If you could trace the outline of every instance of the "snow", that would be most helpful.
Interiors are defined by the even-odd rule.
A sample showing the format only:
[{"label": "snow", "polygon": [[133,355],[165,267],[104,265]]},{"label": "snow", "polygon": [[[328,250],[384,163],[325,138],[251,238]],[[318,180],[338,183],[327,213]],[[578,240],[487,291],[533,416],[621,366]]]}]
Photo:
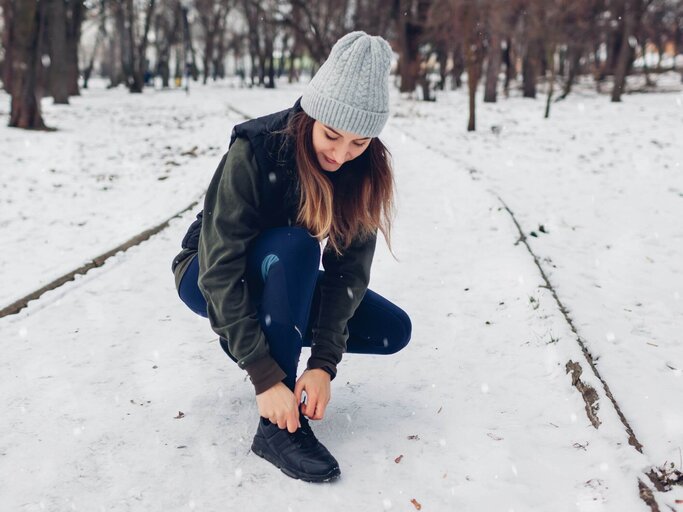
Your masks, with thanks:
[{"label": "snow", "polygon": [[[392,116],[382,136],[395,160],[398,205],[392,243],[397,262],[381,239],[374,261],[370,287],[408,311],[414,326],[409,347],[392,356],[345,355],[325,418],[312,427],[341,464],[342,478],[333,484],[313,485],[290,479],[249,451],[258,416],[251,384],[220,348],[206,320],[193,314],[177,298],[169,265],[198,206],[176,219],[161,233],[31,303],[23,312],[0,319],[2,434],[0,438],[0,493],[5,510],[321,510],[415,510],[418,502],[423,510],[570,511],[645,510],[637,486],[650,468],[672,462],[679,471],[683,436],[683,355],[681,334],[683,279],[679,262],[683,245],[682,92],[633,94],[618,105],[582,86],[565,100],[553,105],[550,119],[542,119],[545,102],[513,97],[491,104],[478,104],[478,132],[465,132],[467,99],[463,91],[440,93],[437,103],[418,103],[393,92]],[[235,109],[257,116],[289,107],[303,89],[285,85],[273,91],[239,89],[219,84],[133,96],[95,84],[67,108],[43,102],[46,121],[59,131],[44,134],[0,128],[0,157],[6,178],[0,188],[2,250],[0,308],[184,209],[201,195],[227,145],[231,127],[241,120]],[[503,203],[510,208],[600,372],[644,448],[642,455],[629,444],[625,429],[526,247]],[[582,366],[581,381],[597,391],[599,428],[589,422],[583,398],[565,368],[570,360]],[[654,492],[660,506],[674,508],[683,491],[676,485],[670,492]]]}]

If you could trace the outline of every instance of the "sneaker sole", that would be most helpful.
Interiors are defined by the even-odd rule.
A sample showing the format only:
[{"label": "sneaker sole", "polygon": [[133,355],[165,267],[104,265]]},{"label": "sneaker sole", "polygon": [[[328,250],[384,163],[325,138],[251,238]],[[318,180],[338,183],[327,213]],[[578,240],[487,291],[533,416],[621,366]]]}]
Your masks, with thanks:
[{"label": "sneaker sole", "polygon": [[272,455],[269,451],[263,450],[252,444],[251,450],[257,455],[268,461],[282,471],[283,473],[292,478],[312,483],[322,483],[332,481],[338,478],[341,473],[338,466],[333,468],[330,472],[325,475],[314,475],[303,473],[297,473],[281,464],[276,457]]}]

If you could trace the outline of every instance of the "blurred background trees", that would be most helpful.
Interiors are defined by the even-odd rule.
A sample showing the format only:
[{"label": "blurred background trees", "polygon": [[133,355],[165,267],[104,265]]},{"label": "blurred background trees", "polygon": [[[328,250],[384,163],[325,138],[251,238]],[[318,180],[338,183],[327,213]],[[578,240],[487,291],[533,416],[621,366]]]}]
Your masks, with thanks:
[{"label": "blurred background trees", "polygon": [[646,87],[656,87],[656,74],[674,70],[683,73],[683,0],[324,0],[313,2],[302,0],[0,0],[2,44],[0,64],[3,87],[11,96],[10,126],[45,129],[40,110],[40,98],[51,97],[55,103],[68,103],[93,76],[103,77],[111,87],[124,86],[132,93],[141,93],[145,86],[175,88],[236,77],[242,86],[273,88],[282,77],[290,83],[312,75],[324,61],[335,41],[350,30],[361,30],[387,38],[396,53],[394,80],[400,92],[428,102],[436,99],[438,90],[459,88],[466,83],[470,109],[468,129],[474,130],[476,97],[481,84],[484,102],[494,102],[515,92],[532,99],[544,93],[546,116],[550,115],[551,103],[568,97],[577,81],[591,82],[598,92],[609,94],[612,101],[619,101],[628,87],[628,76],[640,75]]}]

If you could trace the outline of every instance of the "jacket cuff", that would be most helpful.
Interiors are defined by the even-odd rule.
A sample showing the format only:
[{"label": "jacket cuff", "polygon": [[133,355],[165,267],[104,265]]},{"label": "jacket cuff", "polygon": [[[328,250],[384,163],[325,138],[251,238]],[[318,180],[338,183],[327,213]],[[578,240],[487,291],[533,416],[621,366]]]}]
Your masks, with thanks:
[{"label": "jacket cuff", "polygon": [[336,377],[337,371],[336,365],[333,364],[326,360],[311,356],[307,363],[307,369],[321,369],[325,371],[330,375],[330,379],[332,380]]},{"label": "jacket cuff", "polygon": [[255,392],[257,395],[265,391],[285,378],[286,374],[272,357],[269,355],[255,361],[244,367],[248,374],[255,388]]}]

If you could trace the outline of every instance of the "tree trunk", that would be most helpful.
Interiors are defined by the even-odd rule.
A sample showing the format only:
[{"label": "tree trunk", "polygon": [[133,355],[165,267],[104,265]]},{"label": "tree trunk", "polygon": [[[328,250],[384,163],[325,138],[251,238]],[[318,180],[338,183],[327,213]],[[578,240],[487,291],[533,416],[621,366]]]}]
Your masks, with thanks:
[{"label": "tree trunk", "polygon": [[[134,55],[133,65],[132,82],[129,89],[131,93],[142,93],[145,82],[145,76],[148,66],[146,56],[146,50],[148,42],[148,36],[154,11],[155,0],[148,0],[147,9],[145,15],[144,27],[142,36],[137,48],[137,52]],[[135,48],[132,29],[131,26],[131,42],[132,48]],[[131,15],[131,24],[135,21]]]},{"label": "tree trunk", "polygon": [[555,76],[555,49],[554,45],[550,45],[546,53],[546,60],[550,69],[550,78],[547,97],[545,113],[545,118],[549,118],[552,99],[553,94],[554,90]]},{"label": "tree trunk", "polygon": [[79,84],[79,46],[81,34],[81,28],[83,20],[85,7],[82,0],[68,0],[69,8],[67,12],[66,37],[66,53],[67,57],[66,70],[66,78],[68,93],[71,97],[80,95]]},{"label": "tree trunk", "polygon": [[175,66],[174,79],[177,87],[179,85],[183,78],[184,71],[184,67],[183,52],[181,49],[179,44],[175,45],[174,54],[175,58],[174,60]]},{"label": "tree trunk", "polygon": [[484,102],[496,102],[497,96],[497,87],[502,55],[502,50],[501,46],[502,40],[501,34],[502,30],[502,21],[500,7],[494,6],[491,12],[490,21],[491,19],[490,28],[491,36],[488,51]]},{"label": "tree trunk", "polygon": [[400,76],[400,92],[404,92],[409,93],[414,91],[417,85],[420,65],[418,51],[420,30],[402,15],[399,22],[399,38],[400,54],[398,68]]},{"label": "tree trunk", "polygon": [[468,88],[469,100],[469,116],[467,130],[470,131],[474,131],[476,127],[475,122],[476,113],[475,110],[475,99],[478,80],[474,51],[468,43],[466,52]]},{"label": "tree trunk", "polygon": [[529,42],[525,57],[524,56],[522,67],[523,89],[523,97],[530,98],[536,98],[536,80],[538,71],[538,60],[537,56],[538,52],[538,45],[537,41],[533,40]]},{"label": "tree trunk", "polygon": [[513,56],[512,49],[512,42],[509,37],[506,41],[506,46],[504,50],[502,55],[503,61],[505,65],[505,72],[504,91],[505,97],[509,97],[509,88],[511,80],[515,77],[516,73]]},{"label": "tree trunk", "polygon": [[632,49],[630,45],[630,39],[633,34],[634,22],[634,4],[636,0],[624,0],[624,21],[622,33],[622,38],[614,72],[614,82],[611,97],[611,102],[620,102],[625,86],[627,70],[632,57]]},{"label": "tree trunk", "polygon": [[437,58],[439,69],[439,83],[437,84],[437,88],[442,91],[445,89],[447,74],[448,48],[446,44],[441,43],[437,47]]},{"label": "tree trunk", "polygon": [[451,71],[451,89],[454,90],[462,86],[462,74],[465,69],[465,62],[463,56],[463,52],[462,45],[456,44],[452,54],[453,63],[453,67]]},{"label": "tree trunk", "polygon": [[475,97],[481,68],[481,63],[479,61],[483,53],[479,47],[478,34],[478,25],[479,13],[476,5],[465,5],[461,13],[461,17],[464,37],[463,42],[464,47],[467,72],[469,104],[469,116],[467,130],[474,131],[476,127]]},{"label": "tree trunk", "polygon": [[132,79],[133,67],[132,26],[127,26],[127,9],[132,7],[132,0],[123,0],[114,3],[115,9],[115,17],[116,37],[119,43],[119,54],[121,66],[121,71],[122,77],[125,82],[127,87],[129,87]]},{"label": "tree trunk", "polygon": [[6,92],[10,93],[12,78],[13,45],[10,39],[10,34],[13,34],[13,11],[12,0],[2,0],[3,25],[4,29],[2,32],[2,46],[5,52],[3,62],[2,75],[3,87]]},{"label": "tree trunk", "polygon": [[295,38],[291,48],[289,63],[288,78],[288,83],[298,82],[299,78],[299,74],[296,66],[296,62],[299,57],[299,51],[300,45],[297,38],[298,37],[295,33],[294,38]]},{"label": "tree trunk", "polygon": [[487,69],[485,89],[484,102],[496,102],[497,98],[497,86],[501,60],[501,53],[500,38],[493,34],[491,41],[491,46],[489,49],[489,56],[487,60]]},{"label": "tree trunk", "polygon": [[48,0],[47,8],[48,24],[48,34],[50,54],[49,79],[49,89],[55,104],[69,104],[68,96],[67,71],[66,19],[66,12],[64,0]]},{"label": "tree trunk", "polygon": [[184,69],[183,73],[189,77],[190,75],[194,81],[197,81],[199,76],[198,68],[196,64],[196,54],[191,33],[188,17],[188,7],[181,7],[181,14],[183,29],[184,53]]},{"label": "tree trunk", "polygon": [[[624,34],[623,23],[622,22],[615,31],[609,33],[606,44],[607,53],[605,62],[603,64],[601,74],[601,79],[603,79],[607,76],[613,75],[615,72],[619,53],[620,55],[621,45],[624,38]],[[622,11],[622,16],[618,17],[621,19],[625,17],[625,12]]]},{"label": "tree trunk", "polygon": [[41,115],[40,100],[36,94],[36,76],[39,54],[38,42],[39,34],[39,21],[38,0],[7,1],[3,8],[10,11],[5,17],[13,22],[4,29],[9,32],[7,39],[9,44],[11,60],[6,63],[10,66],[11,80],[9,87],[11,98],[11,108],[9,126],[27,129],[46,129]]},{"label": "tree trunk", "polygon": [[565,76],[566,70],[567,50],[564,48],[560,48],[558,51],[558,57],[557,74],[560,76]]},{"label": "tree trunk", "polygon": [[563,92],[559,99],[564,99],[570,94],[571,90],[577,76],[580,63],[581,53],[580,49],[575,45],[569,45],[567,52],[567,59],[568,75],[564,87]]},{"label": "tree trunk", "polygon": [[226,12],[223,16],[218,27],[217,41],[214,54],[213,67],[213,76],[214,80],[225,78],[225,72],[224,65],[226,49],[225,44],[225,35],[226,31],[225,22]]},{"label": "tree trunk", "polygon": [[206,85],[209,77],[210,71],[210,63],[213,59],[214,47],[214,35],[211,31],[207,30],[205,33],[205,42],[204,53],[202,61],[203,69],[203,84]]}]

